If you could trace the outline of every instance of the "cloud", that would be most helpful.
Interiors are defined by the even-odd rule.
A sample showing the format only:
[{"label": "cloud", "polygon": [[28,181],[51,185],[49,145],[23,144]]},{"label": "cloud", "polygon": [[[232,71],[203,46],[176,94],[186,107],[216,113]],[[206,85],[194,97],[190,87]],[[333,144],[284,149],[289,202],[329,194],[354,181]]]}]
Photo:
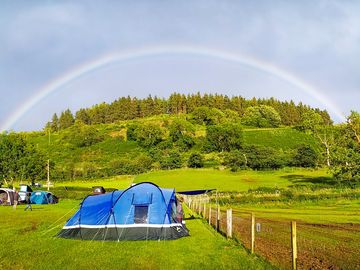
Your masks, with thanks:
[{"label": "cloud", "polygon": [[[327,93],[330,99],[336,100],[345,112],[351,107],[358,106],[354,100],[359,96],[360,45],[360,1],[264,1],[196,0],[191,2],[183,1],[140,1],[40,1],[6,2],[0,10],[0,92],[8,96],[6,105],[4,99],[0,101],[1,118],[12,106],[14,110],[29,96],[50,81],[76,66],[110,52],[153,45],[174,44],[198,45],[215,49],[220,49],[251,56],[269,62],[293,73]],[[253,91],[269,96],[269,88],[276,96],[276,82],[268,81],[255,73],[250,76],[237,75],[243,79],[244,85],[253,86]],[[138,68],[139,74],[131,73],[127,81],[142,89],[146,89],[146,85],[139,85],[139,78],[147,78],[146,69]],[[236,76],[228,77],[225,73],[219,72],[219,81],[233,80],[224,85],[231,91],[238,91]],[[184,73],[183,84],[196,81],[195,74]],[[116,78],[112,78],[113,91],[109,90],[107,97],[115,95],[117,90]],[[166,85],[166,78],[157,77],[158,85]],[[205,83],[197,82],[195,87],[211,87]],[[187,68],[185,63],[180,64],[179,71]],[[222,92],[221,84],[213,84]],[[99,98],[98,92],[90,95]],[[93,89],[89,80],[88,89]],[[166,90],[170,93],[174,88]],[[86,81],[82,86],[86,88]]]}]

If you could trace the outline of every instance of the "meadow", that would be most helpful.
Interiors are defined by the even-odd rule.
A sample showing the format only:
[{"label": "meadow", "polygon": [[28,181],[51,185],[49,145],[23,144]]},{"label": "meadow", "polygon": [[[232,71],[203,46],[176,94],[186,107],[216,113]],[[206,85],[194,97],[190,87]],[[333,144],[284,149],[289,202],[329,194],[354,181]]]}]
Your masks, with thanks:
[{"label": "meadow", "polygon": [[331,176],[326,169],[320,169],[316,170],[312,169],[292,168],[285,168],[280,170],[259,171],[247,170],[236,172],[231,172],[228,170],[202,169],[183,169],[167,171],[158,171],[142,174],[136,177],[134,182],[141,182],[148,181],[153,182],[163,187],[174,188],[179,191],[198,189],[216,189],[219,191],[234,191],[238,192],[261,187],[278,188],[284,188],[303,183],[307,185],[315,185],[317,181],[325,181],[331,178]]},{"label": "meadow", "polygon": [[[250,256],[246,250],[235,242],[224,238],[200,219],[185,220],[192,236],[170,241],[136,241],[110,242],[73,240],[57,238],[56,235],[66,221],[78,208],[80,201],[64,199],[58,205],[33,205],[33,211],[23,211],[25,205],[21,205],[15,210],[11,207],[0,207],[0,215],[2,219],[0,226],[1,239],[0,258],[0,269],[7,269],[276,269],[258,256]],[[185,216],[190,217],[189,212]]]},{"label": "meadow", "polygon": [[[182,169],[166,171],[155,171],[135,176],[119,176],[101,179],[55,182],[51,190],[60,197],[60,203],[56,205],[35,205],[33,212],[23,211],[24,206],[20,205],[16,211],[11,207],[0,207],[0,217],[6,217],[0,224],[1,241],[0,258],[1,268],[12,269],[95,269],[109,268],[146,269],[268,269],[278,268],[288,269],[290,264],[289,225],[291,220],[297,220],[299,228],[299,263],[300,269],[332,267],[331,269],[356,269],[360,216],[359,190],[339,187],[331,189],[332,179],[325,168],[320,170],[286,168],[274,171],[250,171],[231,172],[227,170],[203,169]],[[186,222],[192,236],[173,241],[105,242],[60,239],[55,236],[69,217],[76,211],[82,198],[90,194],[93,186],[103,186],[109,191],[116,189],[124,189],[132,184],[145,181],[153,182],[164,188],[174,188],[178,191],[201,189],[217,189],[224,219],[225,209],[232,208],[234,215],[234,234],[237,240],[228,240],[219,234],[203,219],[187,209]],[[249,216],[254,213],[263,230],[257,234],[256,253],[261,256],[249,255]],[[215,201],[214,192],[210,201]],[[222,219],[222,230],[226,229]],[[272,265],[261,259],[266,258]]]}]

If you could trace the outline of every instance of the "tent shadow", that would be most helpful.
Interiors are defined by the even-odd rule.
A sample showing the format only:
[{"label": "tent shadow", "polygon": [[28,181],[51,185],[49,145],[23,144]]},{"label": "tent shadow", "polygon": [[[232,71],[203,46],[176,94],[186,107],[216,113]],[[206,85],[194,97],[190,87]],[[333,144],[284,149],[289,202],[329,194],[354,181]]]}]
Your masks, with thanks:
[{"label": "tent shadow", "polygon": [[184,217],[183,220],[189,220],[200,219],[200,217],[196,217],[193,215],[189,216],[191,217]]}]

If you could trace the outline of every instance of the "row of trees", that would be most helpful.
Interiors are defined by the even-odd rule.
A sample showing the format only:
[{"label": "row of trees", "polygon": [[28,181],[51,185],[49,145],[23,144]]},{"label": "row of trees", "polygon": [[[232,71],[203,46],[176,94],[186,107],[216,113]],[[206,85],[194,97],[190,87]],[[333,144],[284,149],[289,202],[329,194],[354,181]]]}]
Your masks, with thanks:
[{"label": "row of trees", "polygon": [[14,180],[20,181],[25,179],[33,182],[38,179],[44,179],[46,175],[46,164],[47,164],[45,156],[32,144],[27,142],[26,138],[22,134],[11,133],[9,134],[0,134],[0,174],[1,178],[0,182],[5,181],[11,186]]},{"label": "row of trees", "polygon": [[[81,109],[73,115],[70,110],[63,111],[60,116],[54,114],[51,121],[47,123],[47,127],[53,131],[57,131],[72,126],[76,120],[86,124],[112,123],[121,120],[127,120],[146,117],[163,114],[173,114],[173,115],[193,113],[198,107],[206,107],[216,109],[224,113],[228,110],[236,112],[237,116],[243,117],[249,107],[254,107],[263,105],[270,106],[276,113],[272,116],[271,121],[278,125],[280,124],[290,126],[296,125],[300,123],[302,115],[309,111],[313,111],[319,114],[327,124],[331,122],[329,114],[325,111],[317,109],[313,109],[308,106],[301,103],[296,104],[292,101],[288,102],[283,102],[273,98],[267,99],[259,99],[255,98],[248,100],[240,96],[229,97],[225,95],[213,94],[207,94],[201,95],[200,93],[188,95],[174,93],[167,99],[149,96],[143,99],[138,99],[134,97],[122,97],[109,104],[103,103],[94,106],[90,108]],[[264,113],[259,109],[255,112],[248,112],[252,114],[256,113],[259,114]],[[268,122],[255,124],[258,126],[268,125]],[[255,123],[249,121],[251,125]]]}]

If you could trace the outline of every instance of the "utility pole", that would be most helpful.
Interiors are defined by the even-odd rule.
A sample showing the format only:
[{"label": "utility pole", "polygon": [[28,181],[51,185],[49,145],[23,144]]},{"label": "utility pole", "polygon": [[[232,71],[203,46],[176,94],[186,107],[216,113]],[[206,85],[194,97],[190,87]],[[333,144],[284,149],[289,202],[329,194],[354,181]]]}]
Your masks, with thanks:
[{"label": "utility pole", "polygon": [[[47,191],[51,190],[50,189],[50,159],[48,159],[47,164]],[[49,131],[49,139],[48,137],[49,141],[48,139],[49,147],[49,151],[50,149],[50,128]]]},{"label": "utility pole", "polygon": [[49,191],[50,187],[50,161],[48,158],[47,165],[47,191]]}]

